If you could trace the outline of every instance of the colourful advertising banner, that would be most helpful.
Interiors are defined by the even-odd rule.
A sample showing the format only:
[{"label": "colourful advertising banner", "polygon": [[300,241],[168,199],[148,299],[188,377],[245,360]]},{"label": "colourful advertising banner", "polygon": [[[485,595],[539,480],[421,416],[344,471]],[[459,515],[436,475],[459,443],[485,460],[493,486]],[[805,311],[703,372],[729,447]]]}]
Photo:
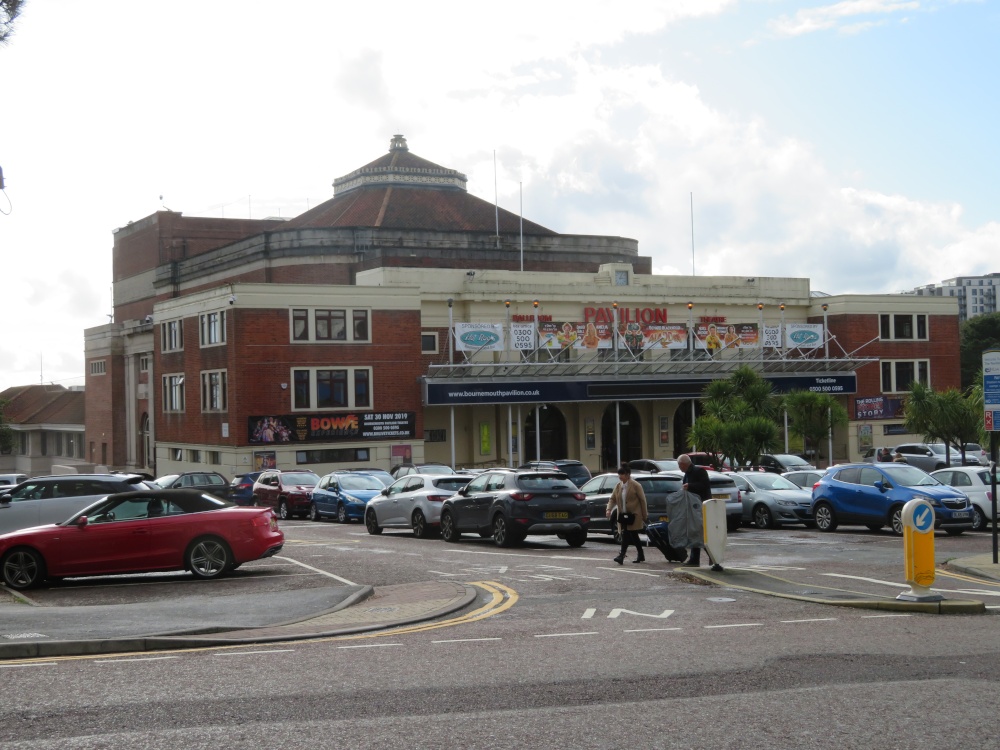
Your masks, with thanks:
[{"label": "colourful advertising banner", "polygon": [[855,410],[857,419],[884,419],[899,418],[903,416],[903,399],[897,398],[890,398],[883,396],[855,398]]},{"label": "colourful advertising banner", "polygon": [[415,437],[416,412],[375,413],[365,412],[307,414],[255,416],[248,417],[248,441],[252,444],[311,442],[321,441],[374,440]]},{"label": "colourful advertising banner", "polygon": [[628,322],[620,325],[619,348],[635,351],[650,349],[687,349],[688,329],[687,324],[679,323],[666,323],[662,322],[654,323]]},{"label": "colourful advertising banner", "polygon": [[503,351],[505,347],[504,328],[503,324],[479,323],[455,323],[455,351]]},{"label": "colourful advertising banner", "polygon": [[759,348],[759,330],[757,324],[697,323],[695,327],[695,344],[697,349],[708,350],[711,354],[725,349],[750,348]]},{"label": "colourful advertising banner", "polygon": [[818,348],[823,346],[823,324],[789,323],[785,325],[785,347],[790,348],[809,349]]},{"label": "colourful advertising banner", "polygon": [[550,349],[563,349],[568,348],[594,350],[612,348],[612,323],[540,322],[538,326],[539,340],[539,348]]}]

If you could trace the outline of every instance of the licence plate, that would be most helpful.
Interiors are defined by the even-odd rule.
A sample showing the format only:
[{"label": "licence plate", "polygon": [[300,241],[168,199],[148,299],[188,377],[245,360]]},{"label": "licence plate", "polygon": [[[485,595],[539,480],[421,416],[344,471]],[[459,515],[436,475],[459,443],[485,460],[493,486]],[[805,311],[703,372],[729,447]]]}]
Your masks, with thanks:
[{"label": "licence plate", "polygon": [[970,517],[969,512],[965,511],[960,511],[952,513],[952,517],[958,519],[962,519]]},{"label": "licence plate", "polygon": [[660,522],[669,522],[669,517],[667,516],[660,516],[659,519]]},{"label": "licence plate", "polygon": [[726,494],[714,494],[711,496],[715,499],[720,499],[727,500],[727,502],[730,498],[730,495]]},{"label": "licence plate", "polygon": [[569,519],[569,513],[567,512],[544,512],[544,519]]}]

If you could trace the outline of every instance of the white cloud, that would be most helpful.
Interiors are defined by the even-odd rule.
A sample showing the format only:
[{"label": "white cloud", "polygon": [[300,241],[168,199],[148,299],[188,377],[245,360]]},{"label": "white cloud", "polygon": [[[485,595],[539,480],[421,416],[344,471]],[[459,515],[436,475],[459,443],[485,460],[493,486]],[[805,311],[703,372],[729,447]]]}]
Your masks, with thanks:
[{"label": "white cloud", "polygon": [[849,23],[858,16],[895,13],[920,10],[921,3],[914,0],[846,0],[834,4],[799,10],[792,17],[784,16],[774,20],[769,25],[772,30],[783,36],[796,36],[834,28],[838,28],[843,31],[854,33],[871,26],[871,22]]}]

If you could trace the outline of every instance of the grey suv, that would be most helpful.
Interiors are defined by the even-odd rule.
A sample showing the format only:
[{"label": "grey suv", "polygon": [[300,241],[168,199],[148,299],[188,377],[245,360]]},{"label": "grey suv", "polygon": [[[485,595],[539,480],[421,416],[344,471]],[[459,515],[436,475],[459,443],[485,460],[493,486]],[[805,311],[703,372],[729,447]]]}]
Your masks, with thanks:
[{"label": "grey suv", "polygon": [[71,474],[63,475],[35,477],[10,488],[3,488],[0,498],[0,534],[31,527],[64,521],[93,502],[111,494],[155,488],[144,482],[141,476],[117,474]]},{"label": "grey suv", "polygon": [[[963,465],[961,453],[953,448],[949,448],[942,443],[909,443],[897,446],[894,451],[902,454],[908,463],[929,473],[946,467],[946,465],[957,466]],[[979,465],[978,459],[967,454],[966,463],[970,465]],[[948,452],[950,450],[950,461],[948,461]]]},{"label": "grey suv", "polygon": [[580,547],[586,542],[590,515],[585,496],[565,473],[546,471],[491,471],[477,476],[455,494],[443,501],[440,519],[440,533],[445,542],[459,542],[462,533],[475,532],[485,537],[491,534],[497,546],[508,547],[521,543],[528,534],[553,534],[565,539],[571,547]]}]

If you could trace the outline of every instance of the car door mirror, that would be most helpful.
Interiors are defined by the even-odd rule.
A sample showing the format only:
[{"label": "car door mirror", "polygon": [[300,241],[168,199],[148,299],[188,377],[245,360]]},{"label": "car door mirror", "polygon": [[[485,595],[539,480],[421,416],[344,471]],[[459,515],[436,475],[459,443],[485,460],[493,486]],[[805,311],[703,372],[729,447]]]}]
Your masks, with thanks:
[{"label": "car door mirror", "polygon": [[389,493],[389,488],[387,487],[381,490],[380,494],[386,496],[387,496],[391,493]]},{"label": "car door mirror", "polygon": [[464,497],[468,497],[469,493],[468,488],[464,487],[459,490],[457,494],[458,494]]},{"label": "car door mirror", "polygon": [[873,483],[874,487],[884,493],[889,487],[886,482],[882,480],[878,480]]},{"label": "car door mirror", "polygon": [[6,505],[10,504],[12,500],[12,496],[9,494],[5,494],[2,496],[0,496],[0,504]]},{"label": "car door mirror", "polygon": [[80,528],[84,527],[88,525],[88,518],[86,515],[78,517],[75,523]]}]

